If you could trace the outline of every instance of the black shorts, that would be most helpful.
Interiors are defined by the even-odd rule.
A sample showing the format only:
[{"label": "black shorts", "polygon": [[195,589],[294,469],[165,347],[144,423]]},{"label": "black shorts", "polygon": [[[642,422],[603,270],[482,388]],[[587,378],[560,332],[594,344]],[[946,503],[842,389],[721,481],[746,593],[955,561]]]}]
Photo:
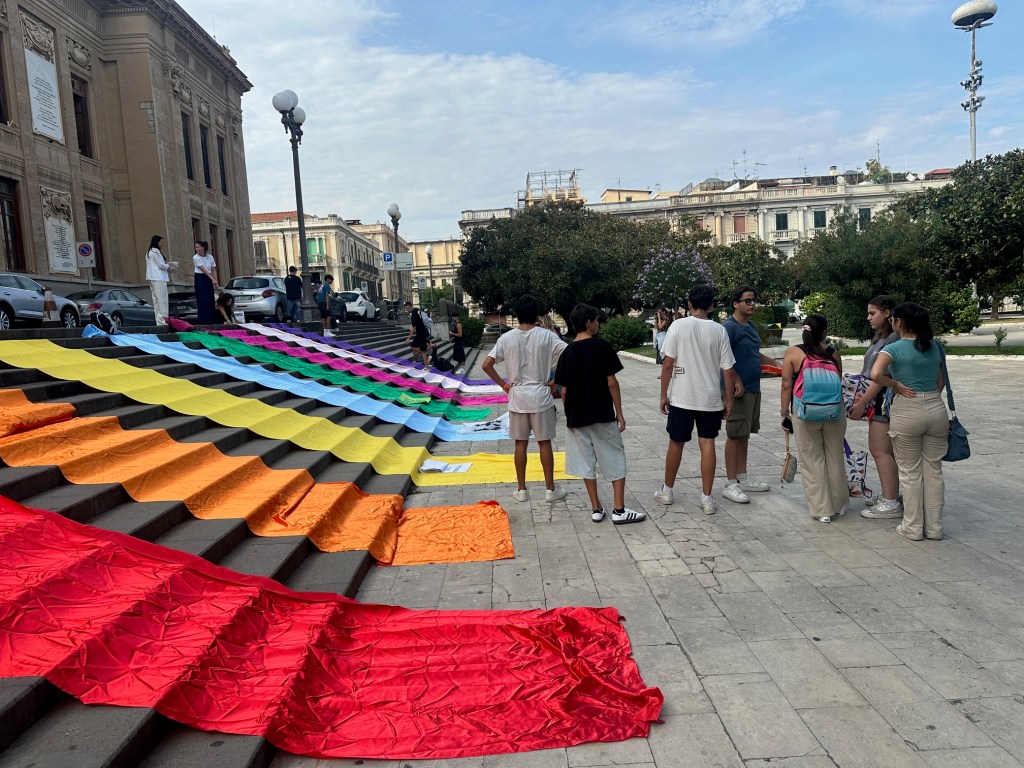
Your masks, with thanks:
[{"label": "black shorts", "polygon": [[327,319],[331,318],[332,314],[330,310],[326,306],[322,305],[318,305],[319,310],[321,319]]},{"label": "black shorts", "polygon": [[410,347],[417,350],[426,351],[428,338],[426,334],[417,333],[410,343]]},{"label": "black shorts", "polygon": [[697,411],[670,406],[666,429],[672,442],[685,443],[691,441],[694,424],[697,428],[697,434],[699,438],[716,438],[721,430],[722,418],[722,411]]}]

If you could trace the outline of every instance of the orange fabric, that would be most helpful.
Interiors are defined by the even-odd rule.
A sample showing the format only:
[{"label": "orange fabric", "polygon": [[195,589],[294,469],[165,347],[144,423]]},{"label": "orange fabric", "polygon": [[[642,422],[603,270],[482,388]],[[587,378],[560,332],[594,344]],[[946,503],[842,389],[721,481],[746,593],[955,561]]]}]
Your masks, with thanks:
[{"label": "orange fabric", "polygon": [[0,437],[4,437],[41,426],[50,423],[62,421],[72,418],[75,412],[74,406],[67,403],[31,403],[21,390],[0,390]]},{"label": "orange fabric", "polygon": [[[495,501],[460,507],[441,507],[403,511],[400,495],[367,495],[350,483],[316,483],[306,470],[270,470],[259,457],[227,456],[210,443],[177,443],[163,430],[123,430],[115,417],[78,418],[0,437],[0,457],[10,466],[57,465],[70,482],[78,484],[119,483],[137,501],[181,501],[199,519],[244,518],[252,533],[262,536],[308,536],[317,547],[326,552],[366,549],[383,565],[501,559],[514,556],[507,516]],[[51,412],[49,404],[30,404],[27,400],[19,419],[32,421],[34,407],[42,417]]]}]

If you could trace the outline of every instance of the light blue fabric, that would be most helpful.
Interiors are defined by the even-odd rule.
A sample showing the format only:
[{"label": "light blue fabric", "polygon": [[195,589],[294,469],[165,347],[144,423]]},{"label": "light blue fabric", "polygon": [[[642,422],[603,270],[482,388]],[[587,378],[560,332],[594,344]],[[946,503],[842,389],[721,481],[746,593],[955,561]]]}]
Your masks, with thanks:
[{"label": "light blue fabric", "polygon": [[[205,370],[223,373],[236,379],[254,382],[269,388],[285,391],[297,396],[312,398],[331,405],[341,406],[361,414],[373,416],[383,421],[403,425],[412,431],[434,434],[438,439],[448,442],[507,440],[507,422],[501,419],[485,422],[458,424],[357,393],[299,378],[287,373],[269,371],[261,367],[246,365],[231,357],[221,357],[206,349],[192,349],[179,342],[165,342],[153,334],[121,334],[108,337],[115,345],[135,347],[149,354],[160,354],[179,362],[190,363]],[[101,330],[97,333],[87,331],[90,336],[105,335]]]}]

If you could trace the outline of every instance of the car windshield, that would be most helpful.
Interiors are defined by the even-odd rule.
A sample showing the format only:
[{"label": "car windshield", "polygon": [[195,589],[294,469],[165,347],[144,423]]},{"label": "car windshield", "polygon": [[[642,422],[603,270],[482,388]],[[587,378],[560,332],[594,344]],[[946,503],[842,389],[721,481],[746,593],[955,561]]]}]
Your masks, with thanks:
[{"label": "car windshield", "polygon": [[102,292],[100,291],[79,291],[67,295],[66,298],[67,298],[73,301],[78,301],[94,299]]},{"label": "car windshield", "polygon": [[357,301],[360,297],[359,293],[351,292],[341,292],[340,296],[344,301],[349,302],[353,302]]},{"label": "car windshield", "polygon": [[262,289],[269,286],[269,281],[267,278],[247,277],[232,278],[226,285],[225,288],[238,290],[251,289]]}]

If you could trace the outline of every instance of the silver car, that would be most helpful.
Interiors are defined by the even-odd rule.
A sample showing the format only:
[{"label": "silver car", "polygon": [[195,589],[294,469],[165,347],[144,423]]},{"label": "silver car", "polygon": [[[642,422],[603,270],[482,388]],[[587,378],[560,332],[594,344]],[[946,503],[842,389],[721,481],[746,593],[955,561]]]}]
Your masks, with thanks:
[{"label": "silver car", "polygon": [[[42,321],[45,315],[44,304],[45,289],[33,279],[20,274],[4,273],[0,275],[0,331],[10,329],[15,321]],[[60,296],[53,295],[54,300],[61,325],[66,328],[76,328],[79,323],[79,312],[76,303]]]},{"label": "silver car", "polygon": [[152,326],[156,324],[154,307],[133,293],[123,289],[106,289],[102,290],[81,291],[69,294],[67,298],[75,302],[78,306],[83,323],[92,322],[91,314],[105,312],[110,314],[115,326]]},{"label": "silver car", "polygon": [[242,311],[247,319],[254,315],[260,318],[273,318],[278,322],[284,322],[287,305],[284,279],[276,276],[257,275],[234,277],[224,286],[224,290],[234,296],[234,307],[236,311]]}]

